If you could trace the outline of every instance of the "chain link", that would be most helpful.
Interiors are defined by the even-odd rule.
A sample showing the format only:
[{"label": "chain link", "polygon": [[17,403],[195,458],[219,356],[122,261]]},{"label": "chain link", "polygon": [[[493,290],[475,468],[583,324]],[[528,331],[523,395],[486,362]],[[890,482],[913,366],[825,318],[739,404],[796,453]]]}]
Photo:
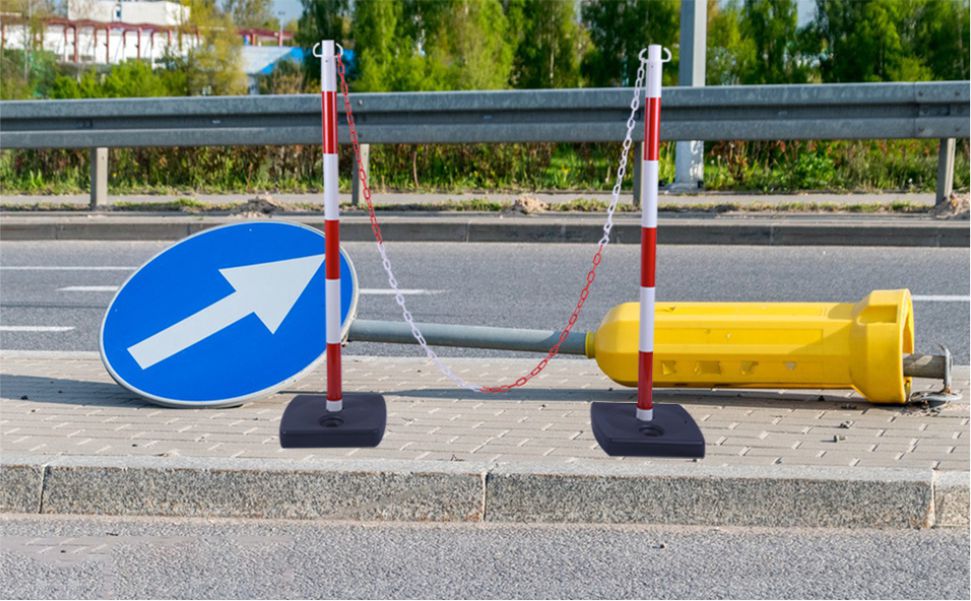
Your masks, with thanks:
[{"label": "chain link", "polygon": [[406,305],[405,298],[400,289],[384,244],[383,238],[371,198],[371,192],[361,158],[360,144],[350,100],[345,68],[341,54],[337,55],[337,67],[351,142],[357,160],[358,170],[357,176],[361,183],[361,190],[369,211],[369,219],[389,285],[395,293],[395,300],[401,309],[403,318],[410,328],[412,335],[425,352],[428,359],[450,380],[459,387],[478,392],[491,393],[505,393],[514,388],[523,386],[540,373],[559,352],[579,318],[580,313],[588,297],[604,252],[610,241],[610,234],[614,224],[613,218],[620,196],[623,180],[626,174],[628,158],[632,144],[633,131],[636,124],[636,114],[640,105],[640,94],[646,74],[646,61],[641,59],[637,74],[627,127],[605,222],[602,235],[576,304],[558,340],[528,374],[522,376],[510,383],[493,386],[480,386],[469,382],[457,374],[441,360],[427,342]]}]

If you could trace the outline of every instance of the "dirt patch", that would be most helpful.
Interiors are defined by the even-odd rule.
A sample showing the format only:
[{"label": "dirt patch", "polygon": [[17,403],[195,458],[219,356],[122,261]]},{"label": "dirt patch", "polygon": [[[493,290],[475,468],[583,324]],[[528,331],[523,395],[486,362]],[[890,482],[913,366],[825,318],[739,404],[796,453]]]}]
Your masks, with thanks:
[{"label": "dirt patch", "polygon": [[295,212],[297,208],[286,203],[276,200],[270,195],[264,194],[251,199],[244,203],[234,207],[230,214],[236,216],[246,218],[262,218],[277,213]]},{"label": "dirt patch", "polygon": [[933,217],[939,219],[968,220],[971,215],[971,210],[969,210],[969,193],[960,194],[952,193],[946,202],[936,206],[931,211]]},{"label": "dirt patch", "polygon": [[502,213],[506,215],[518,214],[527,215],[537,214],[545,212],[550,208],[548,204],[528,195],[523,195],[518,197],[511,207]]}]

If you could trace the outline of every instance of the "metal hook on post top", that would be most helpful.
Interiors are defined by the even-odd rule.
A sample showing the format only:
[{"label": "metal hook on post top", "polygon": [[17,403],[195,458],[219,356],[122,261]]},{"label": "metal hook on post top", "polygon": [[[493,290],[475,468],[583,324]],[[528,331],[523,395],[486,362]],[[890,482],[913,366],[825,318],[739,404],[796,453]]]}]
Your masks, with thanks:
[{"label": "metal hook on post top", "polygon": [[[666,47],[662,47],[662,52],[666,53],[666,58],[662,57],[661,62],[670,62],[672,59],[672,54],[670,50]],[[648,52],[648,48],[644,48],[639,52],[638,57],[639,61],[643,63],[648,61],[648,59],[644,54]]]},{"label": "metal hook on post top", "polygon": [[[317,51],[321,46],[321,42],[317,42],[312,48],[312,55],[318,58],[322,58],[323,56],[322,52]],[[338,57],[342,57],[344,53],[344,48],[339,44],[335,42],[335,47],[339,49]]]}]

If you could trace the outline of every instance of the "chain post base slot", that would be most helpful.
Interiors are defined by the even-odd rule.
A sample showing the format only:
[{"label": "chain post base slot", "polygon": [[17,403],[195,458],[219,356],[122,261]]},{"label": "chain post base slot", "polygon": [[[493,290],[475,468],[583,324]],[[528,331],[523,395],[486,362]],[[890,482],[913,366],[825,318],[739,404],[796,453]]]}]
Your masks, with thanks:
[{"label": "chain post base slot", "polygon": [[594,402],[591,406],[591,420],[593,433],[601,448],[611,456],[665,457],[686,458],[703,458],[705,454],[705,442],[703,434],[694,420],[680,404],[654,404],[652,421],[641,421],[636,418],[636,403]]},{"label": "chain post base slot", "polygon": [[279,432],[281,447],[290,448],[377,447],[383,439],[387,420],[387,409],[384,397],[380,394],[363,392],[343,392],[343,409],[333,412],[326,409],[326,396],[306,394],[296,396],[287,407],[282,416]]}]

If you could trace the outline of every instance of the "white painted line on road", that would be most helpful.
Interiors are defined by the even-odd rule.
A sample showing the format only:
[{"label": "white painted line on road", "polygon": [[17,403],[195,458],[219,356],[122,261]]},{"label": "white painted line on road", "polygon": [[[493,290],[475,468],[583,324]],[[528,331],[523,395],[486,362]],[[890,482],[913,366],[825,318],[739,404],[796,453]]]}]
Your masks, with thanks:
[{"label": "white painted line on road", "polygon": [[[58,288],[58,291],[69,292],[113,292],[118,290],[120,286],[112,285],[106,285],[104,286],[70,286]],[[403,295],[430,295],[441,294],[443,290],[407,289],[401,289]],[[360,294],[365,295],[394,295],[393,289],[383,289],[365,288],[360,290]]]},{"label": "white painted line on road", "polygon": [[0,270],[11,271],[134,271],[137,267],[119,266],[0,266]]},{"label": "white painted line on road", "polygon": [[[400,292],[404,295],[433,295],[442,293],[445,291],[439,290],[411,289],[401,289]],[[392,289],[384,289],[362,288],[359,294],[366,295],[394,295],[395,291]]]},{"label": "white painted line on road", "polygon": [[64,351],[38,350],[0,349],[0,358],[11,359],[86,359],[91,360],[100,359],[100,352],[96,351]]},{"label": "white painted line on road", "polygon": [[911,298],[916,302],[971,302],[971,296],[965,295],[915,295]]},{"label": "white painted line on road", "polygon": [[58,288],[58,291],[69,292],[113,292],[118,290],[120,286],[114,285],[106,285],[104,286],[70,286]]},{"label": "white painted line on road", "polygon": [[7,332],[64,332],[74,330],[74,327],[64,326],[0,326],[0,331]]},{"label": "white painted line on road", "polygon": [[[17,271],[134,271],[137,267],[115,266],[0,266],[0,270]],[[57,289],[67,292],[110,292],[118,290],[119,286],[70,286]],[[403,295],[435,295],[443,293],[443,290],[412,289],[401,289]],[[365,295],[394,295],[394,291],[390,289],[378,288],[362,288],[359,293]]]}]

